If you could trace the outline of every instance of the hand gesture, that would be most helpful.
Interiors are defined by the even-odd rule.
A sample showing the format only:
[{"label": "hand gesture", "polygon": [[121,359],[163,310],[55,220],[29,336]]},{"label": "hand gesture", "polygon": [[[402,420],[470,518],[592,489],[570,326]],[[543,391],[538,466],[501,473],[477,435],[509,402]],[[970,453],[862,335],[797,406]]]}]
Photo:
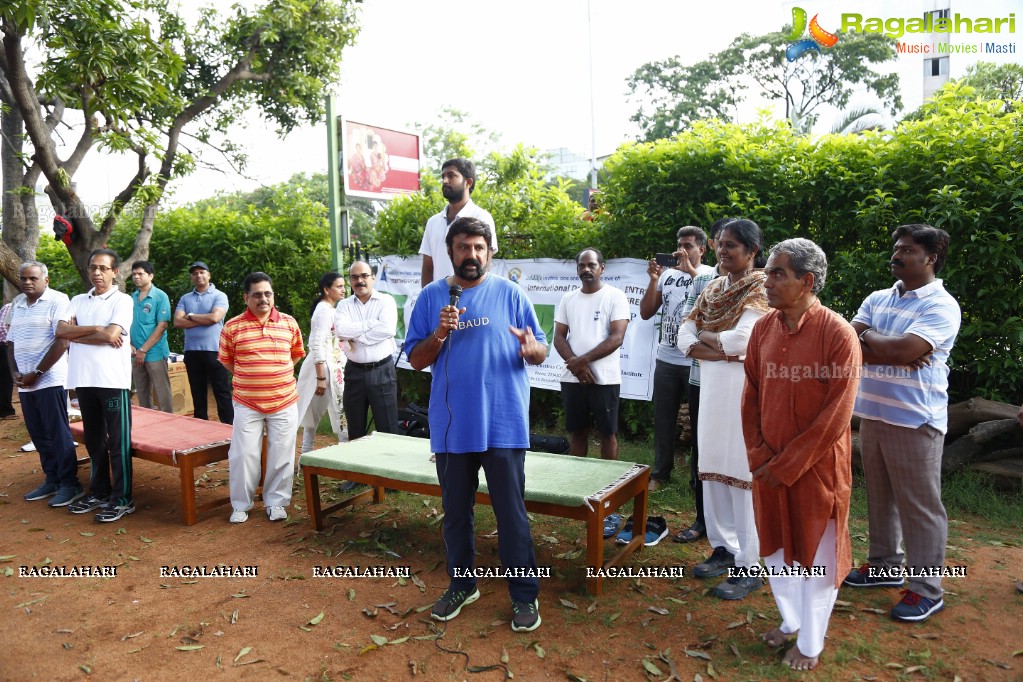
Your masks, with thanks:
[{"label": "hand gesture", "polygon": [[449,332],[458,328],[458,324],[459,316],[466,312],[465,306],[457,310],[454,306],[446,305],[440,310],[439,319],[439,323],[436,335],[439,337],[447,336]]}]

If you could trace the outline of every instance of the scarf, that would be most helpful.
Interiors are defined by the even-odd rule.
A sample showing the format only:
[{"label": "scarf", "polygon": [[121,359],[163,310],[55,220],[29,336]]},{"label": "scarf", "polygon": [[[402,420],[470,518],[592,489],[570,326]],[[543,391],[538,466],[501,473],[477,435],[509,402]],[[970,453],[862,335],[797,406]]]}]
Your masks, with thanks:
[{"label": "scarf", "polygon": [[711,282],[700,296],[693,310],[687,318],[695,321],[698,329],[714,332],[720,332],[732,329],[736,325],[744,310],[748,308],[764,312],[769,311],[764,284],[767,275],[761,270],[755,270],[743,276],[738,282],[728,286],[728,275],[717,278]]}]

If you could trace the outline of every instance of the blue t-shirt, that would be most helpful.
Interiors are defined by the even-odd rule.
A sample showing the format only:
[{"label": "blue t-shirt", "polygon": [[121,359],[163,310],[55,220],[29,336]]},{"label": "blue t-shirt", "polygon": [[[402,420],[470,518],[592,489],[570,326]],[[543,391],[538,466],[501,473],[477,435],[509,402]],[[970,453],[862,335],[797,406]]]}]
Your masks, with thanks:
[{"label": "blue t-shirt", "polygon": [[[140,300],[140,291],[136,290],[131,294],[134,304],[133,320],[130,331],[131,344],[137,349],[141,348],[160,322],[171,322],[170,300],[166,293],[152,285],[146,297]],[[146,362],[153,362],[169,358],[169,348],[166,329],[159,341],[150,348],[146,354]]]},{"label": "blue t-shirt", "polygon": [[[185,314],[210,314],[214,308],[222,308],[225,312],[225,318],[228,307],[228,300],[226,294],[216,289],[211,282],[206,291],[201,293],[194,290],[183,295],[179,300],[176,310],[183,310]],[[184,329],[184,351],[207,351],[218,352],[220,336],[224,325],[223,320],[215,324]]]},{"label": "blue t-shirt", "polygon": [[[546,339],[531,303],[518,285],[490,273],[482,284],[464,290],[458,305],[467,309],[459,321],[460,328],[444,343],[432,368],[432,383],[429,413],[432,452],[458,453],[483,452],[492,448],[524,449],[529,447],[529,384],[525,360],[519,356],[521,344],[509,330],[510,325],[522,329],[531,328],[538,342],[546,344]],[[440,309],[449,303],[449,289],[444,279],[428,285],[420,294],[413,309],[405,342],[405,349],[408,353],[438,327]],[[448,369],[448,360],[453,353],[456,359],[455,366]]]}]

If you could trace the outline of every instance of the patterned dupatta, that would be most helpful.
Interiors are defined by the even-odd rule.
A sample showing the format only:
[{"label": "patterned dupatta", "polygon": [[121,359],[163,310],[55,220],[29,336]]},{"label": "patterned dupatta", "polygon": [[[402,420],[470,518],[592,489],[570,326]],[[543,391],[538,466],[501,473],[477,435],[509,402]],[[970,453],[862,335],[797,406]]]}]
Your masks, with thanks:
[{"label": "patterned dupatta", "polygon": [[746,308],[765,312],[769,311],[764,284],[767,275],[761,270],[755,270],[743,276],[736,284],[728,285],[727,275],[717,278],[711,282],[700,296],[688,318],[694,320],[699,331],[721,332],[733,329]]}]

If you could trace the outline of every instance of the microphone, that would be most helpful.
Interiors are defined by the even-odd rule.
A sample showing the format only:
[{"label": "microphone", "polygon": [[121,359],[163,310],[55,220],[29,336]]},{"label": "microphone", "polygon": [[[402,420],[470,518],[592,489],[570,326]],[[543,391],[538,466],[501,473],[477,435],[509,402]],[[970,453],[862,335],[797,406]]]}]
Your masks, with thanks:
[{"label": "microphone", "polygon": [[[462,287],[456,284],[452,284],[449,288],[449,305],[454,307],[457,311],[460,297],[463,291]],[[453,333],[454,329],[450,329],[448,333],[449,338]]]}]

